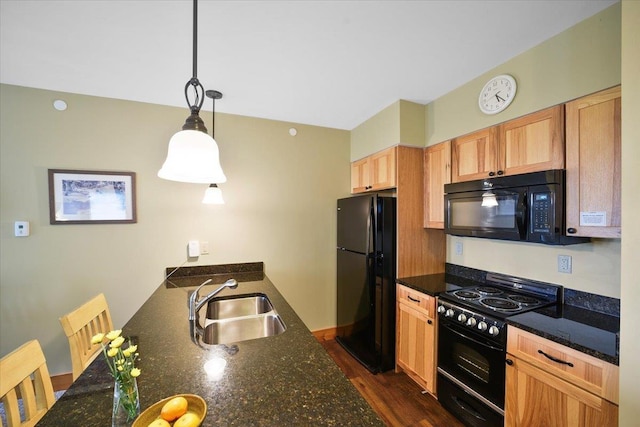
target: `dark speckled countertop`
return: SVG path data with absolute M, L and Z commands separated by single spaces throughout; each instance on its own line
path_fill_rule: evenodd
M 235 290 L 225 289 L 219 296 L 259 292 L 267 294 L 287 328 L 283 334 L 267 338 L 245 341 L 230 345 L 198 347 L 190 340 L 189 332 L 187 296 L 193 287 L 176 287 L 181 279 L 174 276 L 156 290 L 123 328 L 123 335 L 136 340 L 140 354 L 137 365 L 143 371 L 138 381 L 142 410 L 165 397 L 182 393 L 198 394 L 206 400 L 209 409 L 202 426 L 383 426 L 383 423 L 321 346 L 268 278 L 260 274 L 261 279 L 249 275 L 253 281 L 241 282 Z M 84 372 L 41 420 L 37 426 L 110 426 L 113 394 L 113 381 L 103 360 L 100 356 Z M 226 367 L 220 377 L 209 377 L 202 368 L 206 362 L 215 358 L 226 360 Z M 198 284 L 209 278 L 206 273 L 184 278 Z M 219 285 L 204 286 L 201 295 L 205 295 Z
M 507 323 L 519 328 L 616 365 L 619 365 L 619 338 L 620 322 L 618 317 L 579 307 L 564 304 L 559 306 L 545 308 L 512 316 L 507 319 Z
M 477 285 L 477 283 L 465 278 L 443 273 L 438 273 L 434 274 L 401 278 L 397 278 L 396 282 L 423 293 L 432 296 L 437 296 L 441 293 L 448 291 L 454 290 L 473 285 Z

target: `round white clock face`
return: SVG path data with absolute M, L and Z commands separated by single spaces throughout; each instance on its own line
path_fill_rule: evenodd
M 500 112 L 510 105 L 514 98 L 516 93 L 516 81 L 511 75 L 498 75 L 487 82 L 481 91 L 478 99 L 480 110 L 486 114 L 495 114 Z

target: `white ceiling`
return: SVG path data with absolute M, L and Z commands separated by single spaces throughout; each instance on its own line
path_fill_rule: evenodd
M 386 1 L 225 1 L 199 0 L 198 77 L 206 89 L 220 90 L 225 96 L 217 102 L 215 111 L 350 130 L 398 99 L 403 99 L 425 104 L 458 87 L 481 74 L 609 6 L 618 0 Z M 0 0 L 0 82 L 9 84 L 187 108 L 183 88 L 192 75 L 192 2 L 188 0 Z M 212 103 L 207 97 L 203 109 L 211 111 Z

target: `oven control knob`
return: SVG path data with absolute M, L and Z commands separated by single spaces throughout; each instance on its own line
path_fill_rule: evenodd
M 500 332 L 499 328 L 495 326 L 491 326 L 488 331 L 490 335 L 495 336 L 497 336 Z
M 473 327 L 475 326 L 477 322 L 475 318 L 472 317 L 468 319 L 466 323 L 467 325 L 468 326 Z
M 481 320 L 478 324 L 477 328 L 482 331 L 486 331 L 488 326 L 487 326 L 486 322 L 482 321 Z
M 467 319 L 465 314 L 461 313 L 462 314 L 459 314 L 457 319 L 459 322 L 464 323 L 466 320 Z
M 446 309 L 443 305 L 440 305 L 437 310 L 438 313 L 441 314 L 445 313 Z
M 445 313 L 445 316 L 448 317 L 453 317 L 454 315 L 454 311 L 451 309 L 447 309 Z

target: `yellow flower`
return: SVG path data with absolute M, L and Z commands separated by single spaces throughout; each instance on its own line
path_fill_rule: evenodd
M 124 337 L 118 336 L 117 338 L 113 339 L 114 340 L 110 343 L 110 347 L 113 348 L 118 348 L 123 344 L 125 340 Z
M 95 345 L 96 344 L 100 344 L 104 339 L 105 334 L 101 333 L 98 333 L 92 337 L 91 343 Z
M 120 337 L 122 330 L 113 330 L 106 334 L 107 339 L 108 339 L 111 341 L 115 340 L 116 338 Z
M 121 372 L 125 369 L 121 366 L 118 366 L 117 369 L 117 370 Z
M 118 349 L 116 348 L 112 348 L 108 350 L 107 354 L 108 356 L 113 358 L 114 357 L 118 354 Z
M 138 368 L 132 368 L 130 374 L 134 378 L 139 376 L 141 372 L 142 371 Z
M 137 350 L 137 346 L 135 345 L 130 345 L 129 347 L 123 350 L 123 355 L 126 357 L 128 357 L 132 355 Z

